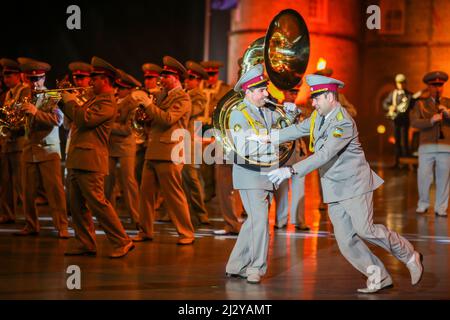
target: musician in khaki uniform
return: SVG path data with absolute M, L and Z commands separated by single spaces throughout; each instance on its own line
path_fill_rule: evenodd
M 26 222 L 24 229 L 14 234 L 21 236 L 33 235 L 39 233 L 40 227 L 35 202 L 38 195 L 38 190 L 43 190 L 48 201 L 54 224 L 60 238 L 69 238 L 65 195 L 63 185 L 61 167 L 61 156 L 59 134 L 59 129 L 63 121 L 63 115 L 57 106 L 59 98 L 51 97 L 46 93 L 34 94 L 33 103 L 29 102 L 22 104 L 22 108 L 28 116 L 26 135 L 22 157 L 24 164 L 23 184 L 24 194 L 24 211 Z M 19 66 L 25 74 L 34 90 L 46 90 L 44 85 L 46 74 L 51 67 L 48 63 L 32 60 Z
M 146 63 L 142 65 L 142 70 L 144 74 L 144 87 L 150 93 L 151 98 L 156 100 L 165 95 L 165 89 L 160 86 L 160 74 L 163 69 L 159 65 L 151 63 Z M 136 157 L 136 176 L 138 181 L 138 185 L 140 186 L 142 178 L 143 167 L 145 162 L 145 153 L 146 153 L 149 125 L 148 127 L 149 122 L 144 122 L 139 124 L 142 126 L 142 130 L 136 131 L 136 150 L 137 148 Z M 156 220 L 161 221 L 171 221 L 164 207 L 164 202 L 160 192 L 158 191 L 156 209 Z
M 195 221 L 195 224 L 209 224 L 208 213 L 204 201 L 204 191 L 200 179 L 200 165 L 202 162 L 202 135 L 201 126 L 202 122 L 198 120 L 203 114 L 206 102 L 206 96 L 199 86 L 202 79 L 206 80 L 208 75 L 202 66 L 192 61 L 187 61 L 185 65 L 187 70 L 187 76 L 185 80 L 185 87 L 190 97 L 192 106 L 188 128 L 190 135 L 190 158 L 185 164 L 182 171 L 183 185 L 190 206 L 191 216 L 191 220 Z
M 182 88 L 180 81 L 186 73 L 184 66 L 172 57 L 166 56 L 162 59 L 165 67 L 161 73 L 162 83 L 167 92 L 167 96 L 156 104 L 146 95 L 135 96 L 145 107 L 151 123 L 150 128 L 145 162 L 142 177 L 142 182 L 140 188 L 140 222 L 141 230 L 138 236 L 132 239 L 136 241 L 144 241 L 153 239 L 153 227 L 157 192 L 159 191 L 164 199 L 164 205 L 179 234 L 178 245 L 188 245 L 194 243 L 194 229 L 190 219 L 188 203 L 183 189 L 181 172 L 185 155 L 182 150 L 175 149 L 180 146 L 179 137 L 187 129 L 191 110 L 191 102 L 189 96 Z
M 284 228 L 288 222 L 288 213 L 290 210 L 290 223 L 294 225 L 296 229 L 303 231 L 307 231 L 311 229 L 306 225 L 305 214 L 305 177 L 294 176 L 289 179 L 284 181 L 280 184 L 279 188 L 275 190 L 274 195 L 276 205 L 275 224 L 275 228 Z M 288 166 L 292 165 L 306 158 L 307 152 L 306 144 L 304 140 L 300 138 L 295 143 L 295 148 L 290 158 L 284 165 Z M 284 98 L 285 96 L 284 102 L 295 104 L 296 99 L 302 83 L 289 90 L 283 90 Z M 311 113 L 305 106 L 295 106 L 301 111 L 296 120 L 301 121 L 304 119 L 309 117 Z M 289 205 L 289 190 L 291 190 L 291 200 Z
M 117 114 L 113 123 L 109 143 L 109 174 L 106 178 L 106 182 L 105 193 L 107 198 L 111 203 L 116 177 L 116 167 L 119 163 L 119 171 L 122 188 L 122 193 L 125 206 L 138 230 L 139 228 L 139 211 L 138 213 L 139 200 L 138 187 L 134 172 L 136 152 L 136 141 L 132 131 L 132 120 L 136 109 L 138 105 L 134 99 L 130 95 L 133 89 L 137 87 L 141 87 L 141 83 L 129 74 L 119 70 L 119 78 L 116 80 L 118 109 Z
M 206 95 L 207 101 L 202 120 L 206 129 L 212 124 L 212 115 L 215 108 L 222 97 L 233 88 L 231 87 L 219 79 L 219 69 L 223 67 L 223 63 L 219 61 L 203 61 L 200 63 L 204 68 L 209 76 L 207 80 L 203 80 L 200 87 Z M 212 165 L 203 164 L 201 168 L 205 191 L 205 201 L 207 202 L 215 196 L 217 192 L 223 192 L 216 184 L 222 183 L 215 179 L 215 175 L 216 166 Z M 231 170 L 224 170 L 223 166 L 219 166 L 218 170 L 223 172 L 219 174 L 229 174 Z M 227 180 L 231 181 L 231 177 L 229 175 Z
M 449 192 L 450 186 L 450 99 L 443 96 L 444 83 L 448 81 L 448 75 L 442 71 L 436 71 L 425 74 L 423 82 L 427 84 L 430 95 L 427 99 L 419 99 L 410 115 L 411 119 L 411 125 L 420 130 L 419 158 L 418 177 L 417 175 L 418 183 L 419 198 L 416 213 L 424 213 L 429 209 L 430 203 L 430 189 L 433 182 L 433 173 L 436 178 L 436 191 L 434 207 L 434 211 L 437 216 L 447 217 L 448 213 Z
M 23 195 L 22 180 L 23 164 L 21 159 L 24 141 L 24 128 L 17 130 L 5 130 L 7 136 L 4 138 L 1 149 L 3 160 L 1 163 L 1 169 L 2 175 L 0 193 L 0 199 L 2 211 L 0 217 L 0 224 L 7 223 L 14 223 L 18 210 L 18 199 L 23 203 Z M 30 87 L 21 82 L 21 71 L 19 67 L 19 63 L 14 60 L 3 58 L 0 62 L 3 68 L 3 81 L 8 89 L 6 93 L 3 106 L 10 105 L 16 102 L 20 102 L 27 98 L 31 98 L 31 92 Z
M 314 153 L 310 156 L 292 166 L 276 169 L 268 173 L 269 180 L 277 186 L 294 175 L 304 176 L 314 170 L 319 169 L 324 199 L 329 206 L 329 215 L 334 228 L 334 233 L 340 250 L 344 257 L 359 271 L 368 278 L 366 283 L 367 287 L 356 290 L 361 293 L 374 293 L 380 290 L 392 287 L 393 281 L 381 260 L 371 252 L 364 242 L 364 240 L 377 245 L 394 255 L 397 259 L 405 264 L 410 273 L 412 286 L 417 284 L 421 280 L 423 272 L 422 257 L 408 240 L 383 225 L 373 223 L 373 191 L 383 183 L 382 179 L 371 170 L 358 139 L 358 131 L 354 121 L 346 109 L 341 106 L 338 99 L 338 89 L 344 86 L 344 82 L 331 78 L 318 75 L 307 75 L 306 80 L 311 89 L 311 94 L 313 105 L 316 109 L 310 117 L 300 123 L 292 125 L 270 134 L 271 144 L 277 144 L 298 139 L 303 136 L 310 136 L 310 142 Z M 374 265 L 379 269 L 379 277 L 370 277 Z
M 85 102 L 93 97 L 93 92 L 90 86 L 90 80 L 91 82 L 90 74 L 92 70 L 92 66 L 90 64 L 80 61 L 76 61 L 69 63 L 68 67 L 71 73 L 73 83 L 75 87 L 87 88 L 79 93 L 78 98 L 80 103 Z M 63 126 L 68 131 L 66 136 L 65 151 L 65 160 L 66 160 L 69 149 L 70 142 L 72 130 L 71 129 L 73 122 L 66 117 L 68 116 L 64 116 Z M 66 166 L 65 171 L 65 177 L 64 182 L 66 197 L 66 205 L 68 213 L 70 213 L 70 206 L 69 202 L 70 198 L 69 191 L 70 187 L 70 170 Z
M 74 124 L 66 164 L 67 168 L 71 169 L 70 184 L 70 202 L 73 224 L 75 231 L 75 237 L 64 254 L 69 255 L 95 255 L 97 249 L 94 224 L 91 213 L 95 215 L 105 232 L 114 249 L 110 255 L 111 258 L 119 258 L 126 255 L 135 246 L 125 232 L 116 212 L 109 201 L 105 198 L 104 189 L 104 178 L 108 173 L 108 151 L 109 137 L 114 120 L 117 113 L 117 106 L 114 95 L 113 84 L 117 75 L 116 69 L 107 62 L 97 57 L 93 57 L 91 63 L 93 70 L 91 74 L 91 83 L 93 87 L 94 97 L 79 106 L 76 95 L 69 93 L 62 93 L 63 103 L 61 107 L 64 113 Z

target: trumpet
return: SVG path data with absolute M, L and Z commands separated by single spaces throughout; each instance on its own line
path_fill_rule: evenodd
M 87 86 L 89 87 L 76 87 L 60 88 L 54 89 L 36 90 L 32 92 L 35 94 L 43 94 L 50 93 L 54 92 L 55 93 L 67 91 L 80 91 L 89 90 L 93 88 L 92 86 Z

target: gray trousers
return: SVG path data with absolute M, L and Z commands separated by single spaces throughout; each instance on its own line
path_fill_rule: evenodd
M 286 225 L 288 220 L 288 210 L 290 206 L 290 223 L 295 225 L 300 224 L 305 224 L 305 177 L 299 177 L 298 175 L 294 175 L 291 179 L 283 181 L 274 193 L 276 205 L 276 224 L 278 227 L 282 227 Z M 289 207 L 289 189 L 291 189 L 291 202 Z M 291 187 L 289 187 L 289 183 L 291 180 Z
M 252 274 L 265 275 L 267 268 L 267 260 L 269 237 L 269 229 L 268 212 L 273 191 L 253 189 L 255 190 L 239 190 L 243 204 L 248 216 L 242 226 L 237 240 L 229 258 L 226 268 L 226 273 L 239 274 L 245 276 Z
M 435 173 L 436 179 L 436 192 L 434 210 L 441 214 L 447 213 L 449 198 L 450 167 L 450 153 L 446 152 L 439 152 L 434 153 L 419 153 L 418 180 L 418 187 L 419 195 L 418 208 L 428 208 L 430 204 L 430 196 L 429 198 L 431 184 L 433 183 L 433 176 Z
M 340 250 L 344 257 L 359 271 L 368 277 L 373 272 L 368 269 L 372 265 L 379 266 L 381 279 L 383 279 L 389 274 L 381 260 L 372 253 L 363 240 L 364 240 L 381 247 L 401 261 L 406 264 L 414 252 L 414 248 L 410 242 L 397 233 L 388 229 L 384 225 L 378 224 L 373 224 L 373 191 L 368 193 L 349 199 L 343 201 L 330 203 L 328 209 L 329 215 L 334 228 L 334 234 Z

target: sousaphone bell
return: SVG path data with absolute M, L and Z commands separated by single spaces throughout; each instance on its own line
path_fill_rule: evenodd
M 290 9 L 286 9 L 277 14 L 271 22 L 265 36 L 257 39 L 248 47 L 244 54 L 241 66 L 241 75 L 253 66 L 259 63 L 263 63 L 270 81 L 277 89 L 288 90 L 296 86 L 301 80 L 306 70 L 308 64 L 310 49 L 309 33 L 305 21 L 297 11 Z M 224 153 L 236 163 L 249 169 L 257 171 L 266 170 L 283 165 L 287 162 L 295 148 L 295 142 L 287 142 L 280 145 L 278 157 L 275 161 L 265 162 L 257 161 L 239 153 L 235 147 L 230 133 L 229 120 L 231 112 L 241 104 L 244 98 L 243 94 L 230 90 L 219 102 L 213 113 L 213 125 L 216 131 L 216 139 L 223 147 Z M 274 129 L 279 129 L 292 124 L 281 106 L 272 102 L 268 107 L 281 115 Z

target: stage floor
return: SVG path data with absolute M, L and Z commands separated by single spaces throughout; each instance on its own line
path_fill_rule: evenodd
M 425 273 L 420 284 L 415 287 L 411 287 L 409 272 L 403 264 L 380 248 L 369 245 L 385 264 L 394 279 L 394 288 L 374 295 L 357 294 L 355 289 L 365 287 L 365 278 L 341 256 L 334 238 L 332 227 L 326 212 L 318 210 L 318 196 L 317 173 L 307 177 L 306 221 L 312 228 L 311 232 L 296 232 L 292 226 L 281 230 L 273 228 L 274 216 L 273 205 L 270 213 L 271 233 L 267 273 L 260 285 L 247 284 L 245 280 L 225 277 L 225 266 L 236 239 L 232 236 L 214 236 L 211 231 L 223 225 L 222 218 L 217 214 L 215 198 L 208 205 L 213 225 L 198 227 L 194 246 L 176 246 L 177 237 L 174 227 L 169 223 L 157 223 L 155 239 L 151 242 L 138 243 L 133 251 L 125 258 L 114 260 L 108 258 L 110 247 L 103 232 L 98 230 L 98 257 L 67 257 L 63 255 L 68 241 L 57 239 L 48 215 L 41 216 L 42 230 L 38 237 L 18 238 L 10 234 L 22 227 L 23 219 L 19 220 L 15 225 L 0 225 L 0 299 L 202 299 L 231 299 L 235 300 L 260 299 L 417 299 L 450 299 L 450 243 L 448 218 L 436 217 L 433 212 L 422 215 L 415 214 L 417 196 L 416 175 L 414 171 L 373 168 L 387 182 L 375 192 L 375 223 L 381 223 L 405 236 L 424 256 Z M 81 290 L 68 290 L 66 283 L 68 277 L 67 268 L 72 265 L 78 265 L 81 271 Z M 125 212 L 120 213 L 130 234 L 136 234 L 129 223 Z

